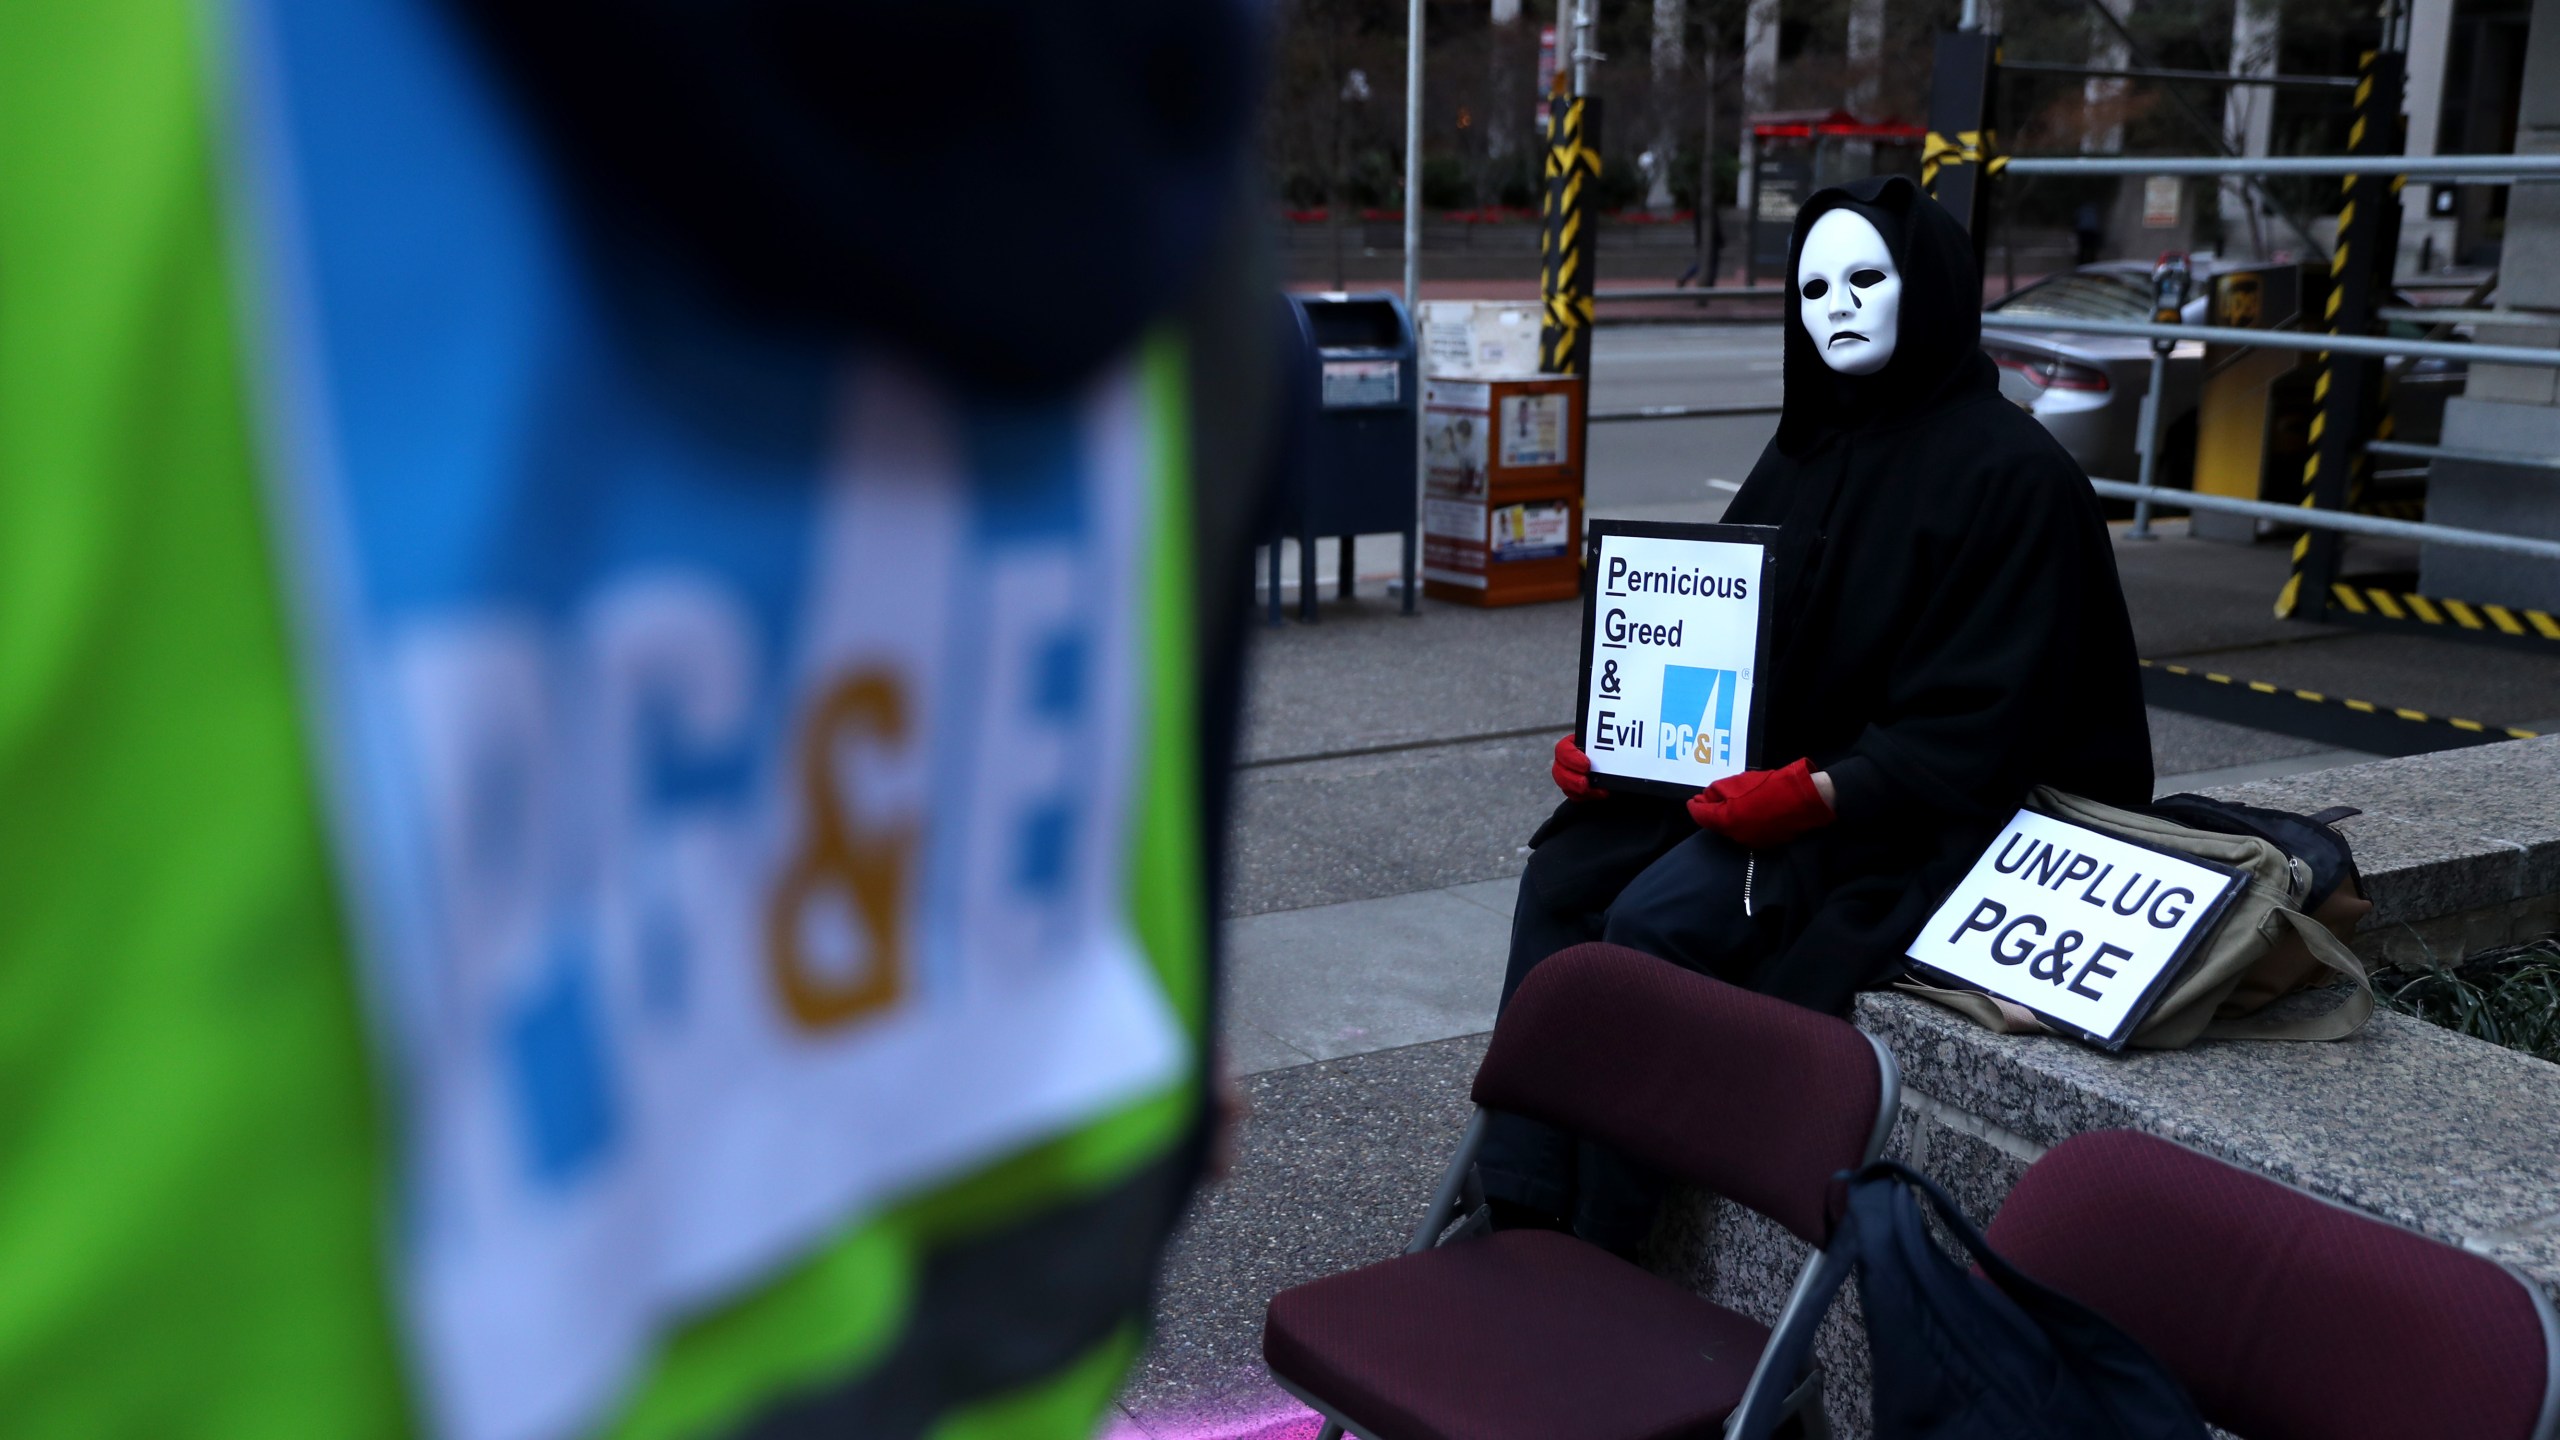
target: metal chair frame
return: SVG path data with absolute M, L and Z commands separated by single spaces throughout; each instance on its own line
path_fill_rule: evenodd
M 1835 1245 L 1818 1248 L 1799 1275 L 1759 1357 L 1744 1393 L 1725 1425 L 1725 1440 L 1767 1440 L 1789 1416 L 1805 1415 L 1808 1440 L 1828 1440 L 1829 1427 L 1821 1405 L 1822 1370 L 1810 1360 L 1816 1330 L 1854 1263 Z M 1477 1158 L 1489 1120 L 1481 1106 L 1473 1114 L 1454 1155 L 1440 1177 L 1427 1210 L 1402 1253 L 1409 1255 L 1436 1248 L 1447 1228 L 1460 1214 L 1467 1173 Z M 1898 1064 L 1889 1047 L 1876 1037 L 1860 1029 L 1876 1058 L 1880 1080 L 1878 1111 L 1859 1164 L 1869 1163 L 1881 1155 L 1899 1113 L 1901 1086 Z M 1318 1440 L 1378 1440 L 1317 1396 L 1275 1373 L 1274 1382 L 1326 1420 Z

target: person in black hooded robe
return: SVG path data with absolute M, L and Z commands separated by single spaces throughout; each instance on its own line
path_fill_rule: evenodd
M 2039 424 L 2000 394 L 1994 365 L 1980 349 L 1979 278 L 1968 238 L 1950 215 L 1905 177 L 1879 177 L 1820 192 L 1797 215 L 1787 270 L 1806 303 L 1785 307 L 1782 423 L 1723 519 L 1776 527 L 1777 577 L 1760 755 L 1781 767 L 1730 776 L 1684 803 L 1596 789 L 1572 736 L 1558 743 L 1555 778 L 1568 797 L 1537 833 L 1517 901 L 1504 1004 L 1533 965 L 1561 948 L 1604 938 L 1814 1009 L 1844 1015 L 1856 993 L 1896 977 L 1909 939 L 2037 783 L 2123 807 L 2148 803 L 2154 775 L 2133 637 L 2101 511 L 2081 469 Z M 1622 1253 L 1641 1240 L 1654 1211 L 1654 1182 L 1606 1150 L 1518 1116 L 1494 1115 L 1478 1166 L 1495 1225 L 1563 1225 Z M 1807 235 L 1835 210 L 1861 217 L 1890 256 L 1825 279 L 1806 267 Z M 1835 363 L 1825 361 L 1804 311 L 1832 335 Z M 1822 251 L 1859 230 L 1834 222 Z

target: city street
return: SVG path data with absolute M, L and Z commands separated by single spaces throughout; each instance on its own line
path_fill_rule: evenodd
M 1711 519 L 1749 472 L 1776 426 L 1774 415 L 1614 422 L 1592 427 L 1589 506 L 1592 515 L 1612 518 Z M 1648 406 L 1776 403 L 1782 393 L 1777 325 L 1654 325 L 1607 326 L 1594 332 L 1593 405 L 1594 413 Z

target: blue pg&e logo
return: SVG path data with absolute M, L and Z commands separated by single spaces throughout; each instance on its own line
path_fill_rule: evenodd
M 1689 759 L 1701 764 L 1730 764 L 1735 700 L 1740 678 L 1736 670 L 1666 665 L 1662 676 L 1659 732 L 1660 758 L 1676 760 Z

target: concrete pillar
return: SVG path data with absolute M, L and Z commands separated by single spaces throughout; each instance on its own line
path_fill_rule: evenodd
M 1685 51 L 1686 0 L 1652 0 L 1653 23 L 1651 61 L 1653 127 L 1648 149 L 1655 159 L 1649 178 L 1647 208 L 1657 214 L 1667 214 L 1675 207 L 1670 185 L 1677 140 L 1678 99 L 1682 85 Z
M 2464 396 L 2447 402 L 2442 442 L 2446 447 L 2526 454 L 2560 454 L 2560 374 L 2542 367 L 2473 365 Z M 2530 313 L 2548 325 L 2501 327 L 2489 332 L 2506 344 L 2560 347 L 2560 185 L 2517 185 L 2509 190 L 2497 308 Z M 2431 468 L 2426 517 L 2432 522 L 2560 539 L 2560 472 L 2438 460 Z M 2421 589 L 2430 596 L 2560 610 L 2560 564 L 2427 544 L 2421 547 Z M 2560 0 L 2533 0 L 2514 147 L 2518 154 L 2560 154 Z
M 2456 0 L 2412 0 L 2407 44 L 2405 104 L 2407 152 L 2412 155 L 2440 154 L 2440 117 Z M 2430 214 L 2431 185 L 2412 181 L 2402 191 L 2403 222 L 2397 264 L 2401 276 L 2418 274 L 2422 257 L 2439 267 L 2451 263 L 2458 223 L 2451 214 L 2439 218 Z
M 2238 0 L 2233 20 L 2231 74 L 2275 74 L 2279 39 L 2279 20 L 2275 0 Z M 2267 255 L 2270 215 L 2250 187 L 2235 179 L 2222 181 L 2219 190 L 2223 254 L 2261 260 Z M 2225 101 L 2224 123 L 2228 142 L 2241 154 L 2257 158 L 2269 154 L 2276 95 L 2270 86 L 2229 86 Z
M 1737 183 L 1737 200 L 1747 235 L 1756 200 L 1752 185 L 1753 139 L 1750 128 L 1750 116 L 1773 108 L 1780 39 L 1779 0 L 1751 0 L 1745 15 L 1742 102 L 1743 119 L 1738 147 L 1740 174 Z
M 2516 185 L 2509 190 L 2497 302 L 2504 309 L 2555 312 L 2555 323 L 2560 325 L 2560 185 Z M 2518 106 L 2516 154 L 2560 154 L 2560 0 L 2534 0 Z M 2560 404 L 2560 388 L 2552 371 L 2538 368 L 2474 366 L 2466 391 L 2474 398 L 2546 405 Z M 2514 339 L 2511 344 L 2560 344 L 2560 334 L 2538 339 Z M 2530 332 L 2502 329 L 2502 337 Z

